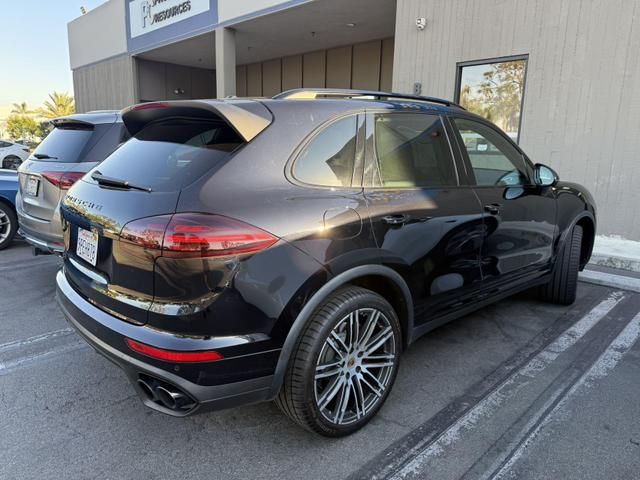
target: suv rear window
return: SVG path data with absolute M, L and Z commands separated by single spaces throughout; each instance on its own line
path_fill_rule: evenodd
M 181 118 L 176 118 L 150 124 L 111 154 L 98 168 L 103 175 L 128 181 L 133 184 L 149 187 L 156 191 L 172 191 L 180 189 L 194 181 L 210 169 L 226 160 L 235 149 L 244 142 L 233 129 L 222 121 Z
M 54 128 L 33 153 L 35 155 L 40 155 L 45 156 L 38 161 L 75 163 L 79 162 L 81 155 L 95 131 L 91 128 L 84 128 L 80 129 L 70 128 Z

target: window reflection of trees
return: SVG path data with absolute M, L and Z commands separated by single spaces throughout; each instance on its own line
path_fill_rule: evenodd
M 525 77 L 525 60 L 514 60 L 514 61 L 462 67 L 459 100 L 460 104 L 472 112 L 487 118 L 513 137 L 517 137 L 520 119 Z M 480 81 L 476 80 L 479 69 L 482 69 Z

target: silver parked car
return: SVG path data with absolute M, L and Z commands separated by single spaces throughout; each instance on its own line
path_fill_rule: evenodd
M 19 168 L 19 190 L 16 200 L 16 206 L 21 234 L 35 248 L 33 253 L 61 253 L 64 247 L 59 205 L 66 192 L 74 183 L 111 153 L 122 143 L 129 138 L 118 111 L 100 111 L 67 116 L 52 121 L 54 128 L 33 153 Z

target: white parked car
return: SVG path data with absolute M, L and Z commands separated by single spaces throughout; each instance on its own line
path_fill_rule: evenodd
M 0 169 L 11 169 L 16 170 L 23 161 L 27 159 L 30 153 L 30 149 L 24 145 L 7 141 L 0 140 Z

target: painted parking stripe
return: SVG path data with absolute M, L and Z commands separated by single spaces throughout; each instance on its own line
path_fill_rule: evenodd
M 515 478 L 512 470 L 516 463 L 526 455 L 527 451 L 538 439 L 541 431 L 560 416 L 574 396 L 581 390 L 591 387 L 595 381 L 608 375 L 618 364 L 624 356 L 636 343 L 640 338 L 640 313 L 638 313 L 615 338 L 591 366 L 552 407 L 537 419 L 533 417 L 530 421 L 536 420 L 534 426 L 524 439 L 520 441 L 519 445 L 508 457 L 497 471 L 481 476 L 474 476 L 474 478 L 500 480 L 507 478 Z
M 0 376 L 5 375 L 21 367 L 52 357 L 78 350 L 89 349 L 89 345 L 81 341 L 77 341 L 72 343 L 63 345 L 55 348 L 48 349 L 44 351 L 8 360 L 9 361 L 0 361 Z
M 439 441 L 441 447 L 445 439 L 453 440 L 453 432 L 462 432 L 461 426 L 474 418 L 481 411 L 496 397 L 495 392 L 508 383 L 525 368 L 529 374 L 533 374 L 545 361 L 540 359 L 545 355 L 549 361 L 561 350 L 571 346 L 621 301 L 624 296 L 622 292 L 615 292 L 604 300 L 598 300 L 596 287 L 587 287 L 588 295 L 517 351 L 483 379 L 477 382 L 433 416 L 397 441 L 349 476 L 349 480 L 364 479 L 372 480 L 392 477 L 414 459 Z M 433 448 L 431 454 L 438 449 Z
M 495 390 L 479 402 L 428 445 L 419 452 L 397 472 L 390 478 L 403 479 L 418 474 L 424 470 L 430 459 L 441 454 L 445 448 L 460 439 L 464 432 L 474 428 L 481 420 L 494 414 L 505 402 L 511 398 L 524 386 L 549 366 L 562 353 L 570 348 L 588 332 L 617 305 L 625 296 L 620 292 L 614 292 L 585 315 L 577 322 L 520 369 L 515 372 Z
M 0 353 L 7 351 L 7 350 L 19 348 L 45 341 L 58 337 L 72 334 L 74 331 L 70 328 L 65 328 L 57 330 L 34 336 L 24 339 L 10 342 L 2 344 L 0 344 Z

